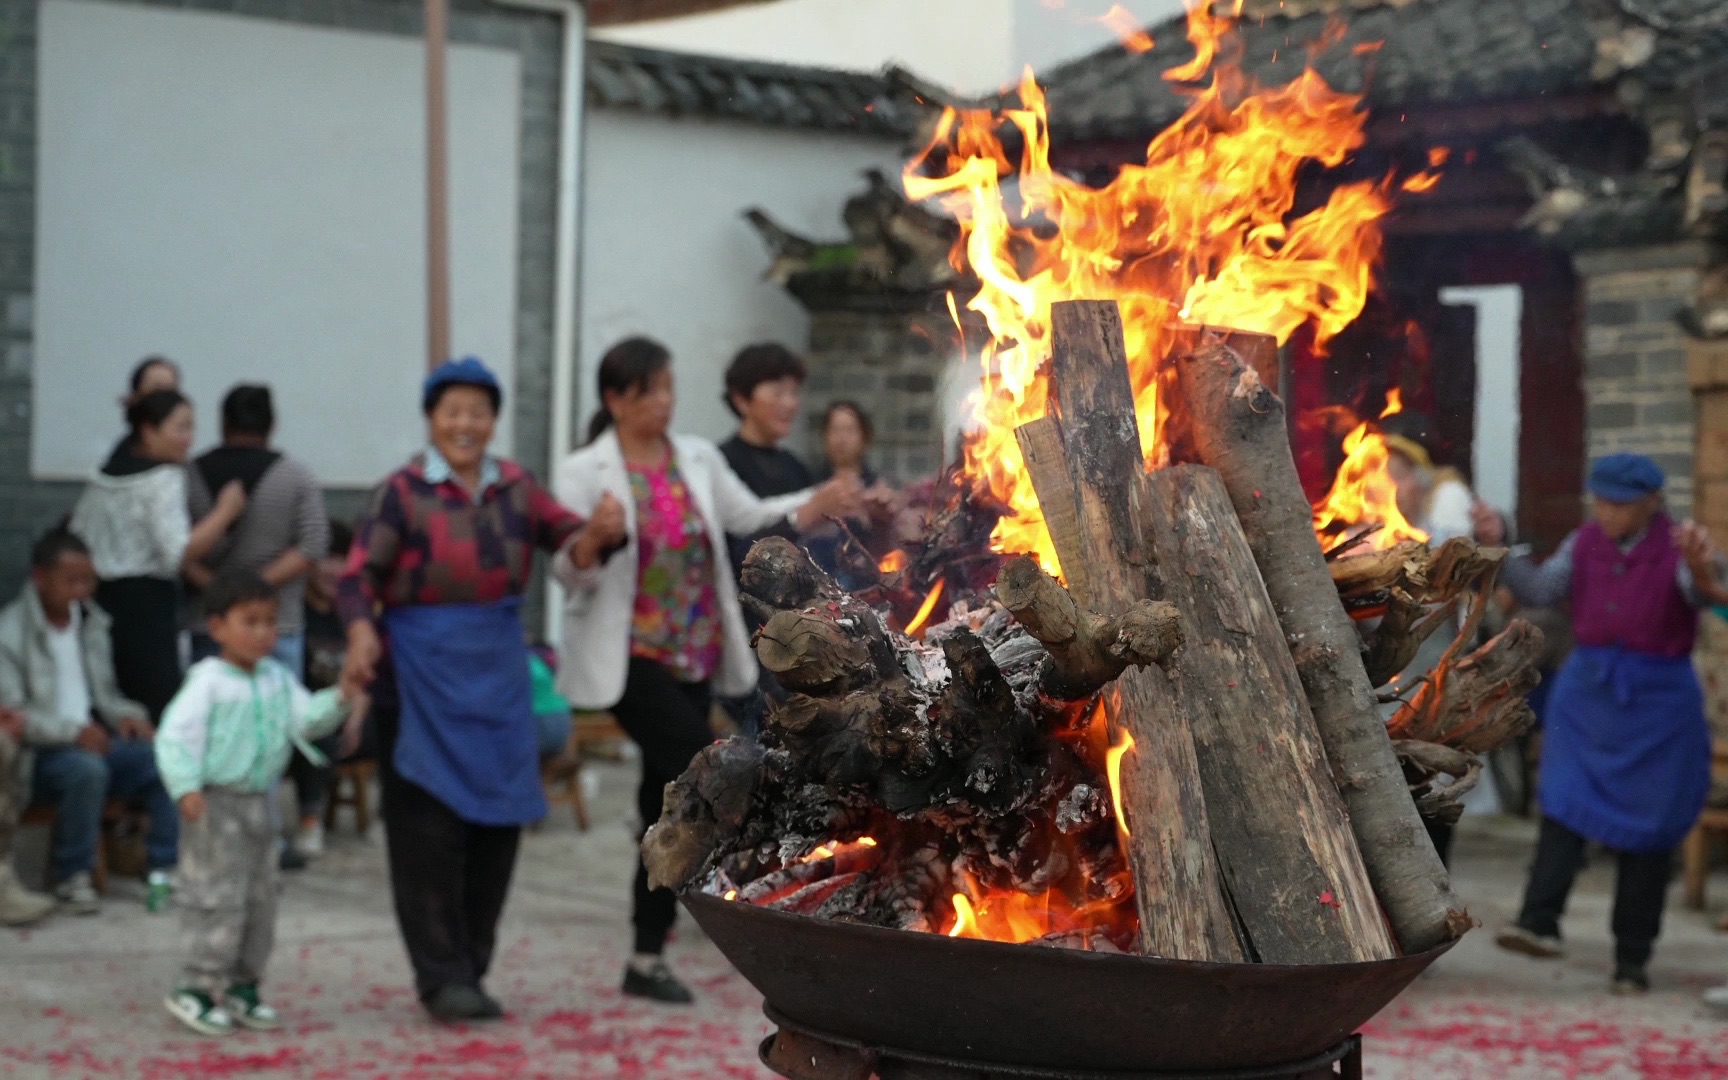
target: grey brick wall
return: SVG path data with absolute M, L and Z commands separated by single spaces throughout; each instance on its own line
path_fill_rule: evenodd
M 1669 475 L 1669 504 L 1677 516 L 1689 516 L 1693 502 L 1694 403 L 1687 379 L 1683 334 L 1673 319 L 1677 308 L 1693 295 L 1706 252 L 1700 245 L 1682 244 L 1657 247 L 1600 251 L 1579 255 L 1575 262 L 1584 287 L 1586 332 L 1584 384 L 1587 405 L 1586 430 L 1588 456 L 1593 460 L 1605 454 L 1626 451 L 1648 454 L 1660 463 Z
M 811 372 L 804 392 L 807 417 L 805 456 L 813 465 L 821 462 L 819 419 L 830 401 L 845 399 L 858 402 L 872 417 L 876 437 L 870 460 L 876 471 L 893 482 L 908 482 L 931 474 L 941 465 L 942 435 L 938 386 L 946 361 L 962 347 L 951 318 L 946 311 L 868 311 L 822 310 L 813 312 L 807 361 Z
M 30 479 L 31 365 L 36 126 L 37 0 L 0 0 L 0 601 L 11 596 L 23 578 L 31 539 L 70 508 L 79 486 L 35 482 Z M 557 148 L 562 36 L 557 16 L 502 8 L 481 0 L 452 0 L 450 41 L 514 49 L 522 58 L 516 350 L 516 383 L 514 390 L 515 457 L 543 474 L 549 453 Z M 219 12 L 341 29 L 418 36 L 423 27 L 419 0 L 135 0 L 139 3 Z M 331 513 L 349 519 L 364 505 L 364 491 L 330 491 Z M 116 357 L 113 386 L 92 387 L 92 392 L 117 396 L 130 357 Z

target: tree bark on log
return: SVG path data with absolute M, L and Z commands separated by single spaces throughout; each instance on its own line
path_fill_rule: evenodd
M 1236 963 L 1246 958 L 1226 901 L 1211 837 L 1192 733 L 1166 674 L 1153 668 L 1124 672 L 1105 701 L 1114 743 L 1121 730 L 1133 737 L 1134 750 L 1121 761 L 1121 796 L 1130 834 L 1125 840 L 1135 881 L 1142 950 L 1151 956 Z M 1060 429 L 1077 511 L 1076 551 L 1062 550 L 1062 538 L 1052 533 L 1062 565 L 1086 567 L 1087 605 L 1105 616 L 1119 614 L 1136 600 L 1154 599 L 1149 571 L 1153 553 L 1143 531 L 1144 461 L 1118 308 L 1115 303 L 1074 301 L 1055 304 L 1052 311 L 1053 369 Z
M 1162 663 L 1180 642 L 1180 615 L 1170 603 L 1140 601 L 1118 616 L 1104 616 L 1080 607 L 1071 591 L 1043 572 L 1032 559 L 1022 556 L 1005 564 L 995 588 L 998 600 L 1053 657 L 1041 681 L 1045 693 L 1060 700 L 1080 700 L 1096 692 L 1130 667 Z
M 1373 884 L 1401 946 L 1408 952 L 1424 951 L 1461 934 L 1472 924 L 1422 824 L 1389 739 L 1362 659 L 1358 635 L 1342 605 L 1312 527 L 1312 511 L 1301 488 L 1287 437 L 1283 403 L 1261 381 L 1239 353 L 1213 337 L 1204 337 L 1196 349 L 1176 357 L 1180 382 L 1200 460 L 1219 471 L 1247 537 L 1290 648 Z
M 1213 843 L 1232 904 L 1258 961 L 1285 964 L 1345 963 L 1389 958 L 1396 955 L 1292 660 L 1251 552 L 1217 472 L 1203 466 L 1185 465 L 1158 469 L 1148 476 L 1148 525 L 1156 555 L 1162 596 L 1181 614 L 1183 647 L 1164 665 L 1175 681 L 1179 709 L 1190 718 Z

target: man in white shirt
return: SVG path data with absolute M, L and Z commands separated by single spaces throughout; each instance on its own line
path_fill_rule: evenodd
M 121 696 L 114 677 L 108 616 L 90 600 L 97 580 L 88 548 L 72 533 L 58 528 L 39 540 L 32 553 L 32 577 L 18 598 L 0 613 L 0 704 L 23 712 L 25 752 L 15 772 L 17 782 L 56 810 L 51 865 L 56 897 L 64 909 L 77 914 L 95 913 L 100 903 L 91 881 L 103 809 L 110 798 L 141 802 L 151 821 L 146 839 L 153 900 L 166 900 L 167 872 L 177 861 L 178 813 L 158 777 L 150 740 L 154 734 L 142 706 Z

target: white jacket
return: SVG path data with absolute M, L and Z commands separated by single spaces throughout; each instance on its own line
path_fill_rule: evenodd
M 591 513 L 603 494 L 609 491 L 624 507 L 628 536 L 627 546 L 600 565 L 585 571 L 575 569 L 567 558 L 554 560 L 555 574 L 567 590 L 558 687 L 576 709 L 603 710 L 617 704 L 624 692 L 630 653 L 638 573 L 635 502 L 617 435 L 611 431 L 568 457 L 556 468 L 553 490 L 559 502 L 585 517 Z M 700 438 L 670 435 L 678 466 L 707 531 L 712 549 L 716 591 L 723 627 L 722 657 L 714 678 L 715 692 L 725 696 L 746 695 L 757 683 L 757 669 L 727 553 L 725 533 L 750 534 L 794 513 L 811 498 L 810 491 L 769 499 L 757 498 L 732 471 L 715 445 Z
M 191 531 L 185 468 L 178 464 L 163 464 L 135 474 L 118 477 L 99 473 L 82 490 L 69 526 L 89 547 L 97 575 L 103 580 L 137 577 L 156 577 L 177 580 Z

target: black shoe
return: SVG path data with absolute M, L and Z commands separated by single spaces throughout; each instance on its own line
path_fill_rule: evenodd
M 1621 964 L 1617 966 L 1611 986 L 1611 992 L 1617 996 L 1640 996 L 1650 991 L 1650 982 L 1646 967 Z
M 503 1010 L 497 1003 L 475 987 L 454 984 L 444 986 L 423 1000 L 426 1009 L 437 1020 L 448 1023 L 497 1019 L 503 1017 Z
M 291 846 L 285 846 L 279 856 L 279 869 L 283 871 L 300 871 L 306 869 L 309 864 L 308 860 Z
M 483 990 L 478 990 L 482 1003 L 482 1010 L 474 1019 L 481 1020 L 496 1020 L 505 1018 L 505 1011 L 500 1003 Z
M 635 966 L 627 965 L 622 987 L 624 994 L 668 1004 L 691 1004 L 695 999 L 690 990 L 674 977 L 664 963 L 657 963 L 650 974 L 643 974 Z

